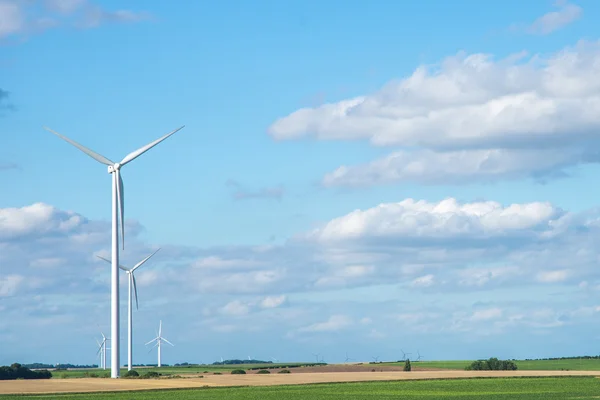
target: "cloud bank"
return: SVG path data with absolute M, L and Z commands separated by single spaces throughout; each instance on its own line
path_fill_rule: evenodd
M 437 67 L 419 66 L 409 77 L 388 83 L 378 92 L 312 108 L 303 108 L 275 121 L 269 128 L 269 134 L 276 140 L 311 138 L 318 140 L 365 141 L 374 146 L 397 148 L 394 152 L 380 159 L 360 165 L 343 165 L 323 177 L 324 186 L 361 186 L 408 181 L 428 184 L 481 182 L 530 177 L 539 181 L 567 175 L 574 166 L 599 162 L 598 148 L 600 127 L 600 80 L 596 68 L 600 60 L 600 41 L 582 41 L 553 54 L 528 56 L 523 52 L 498 61 L 488 54 L 459 54 L 446 58 Z

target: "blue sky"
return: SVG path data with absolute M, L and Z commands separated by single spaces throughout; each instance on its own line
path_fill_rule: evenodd
M 164 362 L 203 361 L 247 356 L 299 360 L 321 351 L 327 361 L 340 361 L 351 348 L 357 358 L 398 358 L 399 349 L 420 349 L 426 358 L 525 357 L 595 353 L 599 287 L 597 241 L 600 237 L 596 197 L 597 153 L 600 99 L 598 26 L 593 22 L 600 5 L 593 1 L 463 2 L 358 2 L 326 1 L 182 3 L 176 8 L 159 1 L 128 2 L 80 0 L 0 1 L 0 176 L 4 189 L 0 201 L 0 318 L 17 322 L 0 326 L 0 362 L 93 362 L 97 322 L 108 333 L 108 268 L 93 256 L 109 254 L 110 178 L 103 167 L 42 129 L 46 125 L 115 160 L 185 123 L 185 129 L 122 169 L 126 187 L 127 248 L 123 257 L 132 264 L 158 246 L 164 249 L 139 273 L 140 309 L 135 315 L 137 362 L 154 360 L 142 347 L 162 317 L 167 337 L 179 345 L 165 352 Z M 32 347 L 25 339 L 44 328 L 49 338 Z

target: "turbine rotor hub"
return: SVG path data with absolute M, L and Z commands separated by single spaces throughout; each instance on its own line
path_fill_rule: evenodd
M 108 168 L 108 173 L 111 174 L 119 170 L 121 166 L 121 164 L 120 163 L 116 163 L 112 165 L 109 165 Z

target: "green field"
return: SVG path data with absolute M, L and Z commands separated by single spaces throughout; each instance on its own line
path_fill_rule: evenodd
M 140 400 L 144 399 L 163 400 L 179 400 L 198 399 L 202 400 L 225 399 L 264 400 L 297 399 L 326 400 L 396 399 L 400 398 L 408 400 L 451 399 L 455 400 L 468 399 L 516 400 L 589 399 L 597 399 L 600 392 L 600 380 L 592 377 L 566 377 L 562 378 L 505 378 L 409 381 L 328 384 L 282 386 L 193 389 L 101 393 L 89 394 L 5 396 L 0 395 L 0 399 L 59 399 L 86 400 L 115 399 Z
M 519 370 L 579 370 L 600 371 L 600 359 L 560 359 L 558 360 L 517 360 L 515 362 Z M 466 361 L 411 361 L 413 367 L 453 369 L 463 369 L 473 361 Z M 405 363 L 382 363 L 377 365 L 397 365 L 401 366 Z
M 228 373 L 232 370 L 237 369 L 266 368 L 281 367 L 300 367 L 307 364 L 303 363 L 282 363 L 278 364 L 273 363 L 269 364 L 261 364 L 213 365 L 175 366 L 160 367 L 162 368 L 152 367 L 133 367 L 139 374 L 150 371 L 155 371 L 165 375 L 194 374 L 204 374 L 206 370 L 210 374 L 217 372 Z M 92 369 L 81 369 L 62 371 L 52 371 L 53 379 L 68 378 L 78 378 L 88 376 L 88 374 L 96 374 L 100 377 L 106 376 L 110 376 L 110 367 L 105 370 L 97 368 Z M 121 377 L 127 372 L 127 368 L 121 368 Z

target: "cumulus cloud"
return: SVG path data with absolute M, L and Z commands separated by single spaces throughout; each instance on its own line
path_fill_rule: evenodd
M 124 23 L 135 22 L 149 18 L 147 13 L 121 9 L 115 10 L 107 10 L 88 0 L 35 0 L 31 1 L 11 0 L 0 0 L 0 39 L 12 37 L 19 35 L 38 33 L 48 29 L 64 25 L 82 28 L 92 28 L 108 23 Z
M 497 61 L 489 54 L 459 54 L 447 58 L 437 67 L 420 66 L 409 77 L 388 83 L 378 92 L 316 107 L 300 109 L 274 122 L 269 128 L 270 135 L 277 140 L 288 140 L 309 137 L 319 140 L 364 140 L 375 146 L 400 148 L 382 159 L 361 165 L 342 166 L 324 177 L 323 184 L 327 186 L 356 186 L 404 181 L 461 183 L 525 177 L 550 178 L 568 173 L 568 168 L 579 164 L 598 163 L 597 145 L 600 140 L 600 80 L 596 71 L 600 56 L 600 42 L 581 41 L 554 54 L 528 56 L 524 52 Z
M 474 238 L 481 239 L 511 235 L 519 236 L 533 234 L 538 236 L 546 230 L 552 230 L 551 221 L 558 220 L 564 213 L 549 203 L 540 202 L 505 206 L 493 201 L 460 204 L 456 199 L 451 198 L 435 203 L 407 199 L 397 203 L 387 203 L 365 210 L 356 210 L 344 216 L 332 220 L 323 226 L 312 231 L 307 237 L 322 241 L 352 239 L 369 237 L 407 239 L 411 241 L 420 238 Z
M 342 215 L 309 232 L 300 234 L 279 245 L 198 248 L 161 245 L 162 250 L 138 271 L 137 280 L 141 306 L 136 315 L 136 332 L 153 331 L 158 318 L 178 335 L 168 339 L 193 346 L 200 338 L 216 343 L 223 338 L 225 348 L 240 341 L 231 337 L 239 334 L 255 346 L 261 346 L 255 335 L 269 333 L 270 342 L 264 344 L 264 352 L 291 339 L 294 343 L 292 354 L 317 336 L 324 347 L 333 333 L 345 329 L 349 340 L 365 343 L 376 336 L 384 346 L 396 330 L 417 341 L 425 335 L 463 335 L 465 331 L 486 334 L 526 329 L 545 330 L 580 325 L 596 305 L 593 289 L 600 283 L 597 267 L 600 228 L 598 211 L 570 213 L 544 202 L 508 205 L 491 202 L 461 203 L 454 199 L 431 202 L 408 199 Z M 3 342 L 15 349 L 38 328 L 59 325 L 74 336 L 51 335 L 52 343 L 82 342 L 72 355 L 75 359 L 85 353 L 83 339 L 96 333 L 96 321 L 108 327 L 110 269 L 94 255 L 109 256 L 110 224 L 41 203 L 23 207 L 0 209 L 0 296 L 4 307 L 2 317 L 16 321 L 9 333 L 21 339 Z M 536 303 L 519 308 L 510 303 L 515 296 L 560 285 L 590 298 L 579 304 L 588 308 L 577 313 L 566 306 Z M 159 246 L 142 242 L 140 225 L 128 220 L 127 244 L 122 263 L 130 266 Z M 503 302 L 482 307 L 458 301 L 468 292 L 474 298 L 485 292 L 485 299 L 500 298 Z M 399 296 L 393 301 L 381 301 L 378 294 L 392 291 Z M 404 302 L 400 291 L 409 293 L 414 302 Z M 9 340 L 9 334 L 0 329 L 0 339 Z M 42 350 L 35 343 L 32 358 Z M 185 352 L 178 353 L 182 361 L 191 356 Z M 59 356 L 46 349 L 44 355 Z M 528 289 L 515 292 L 516 286 Z

